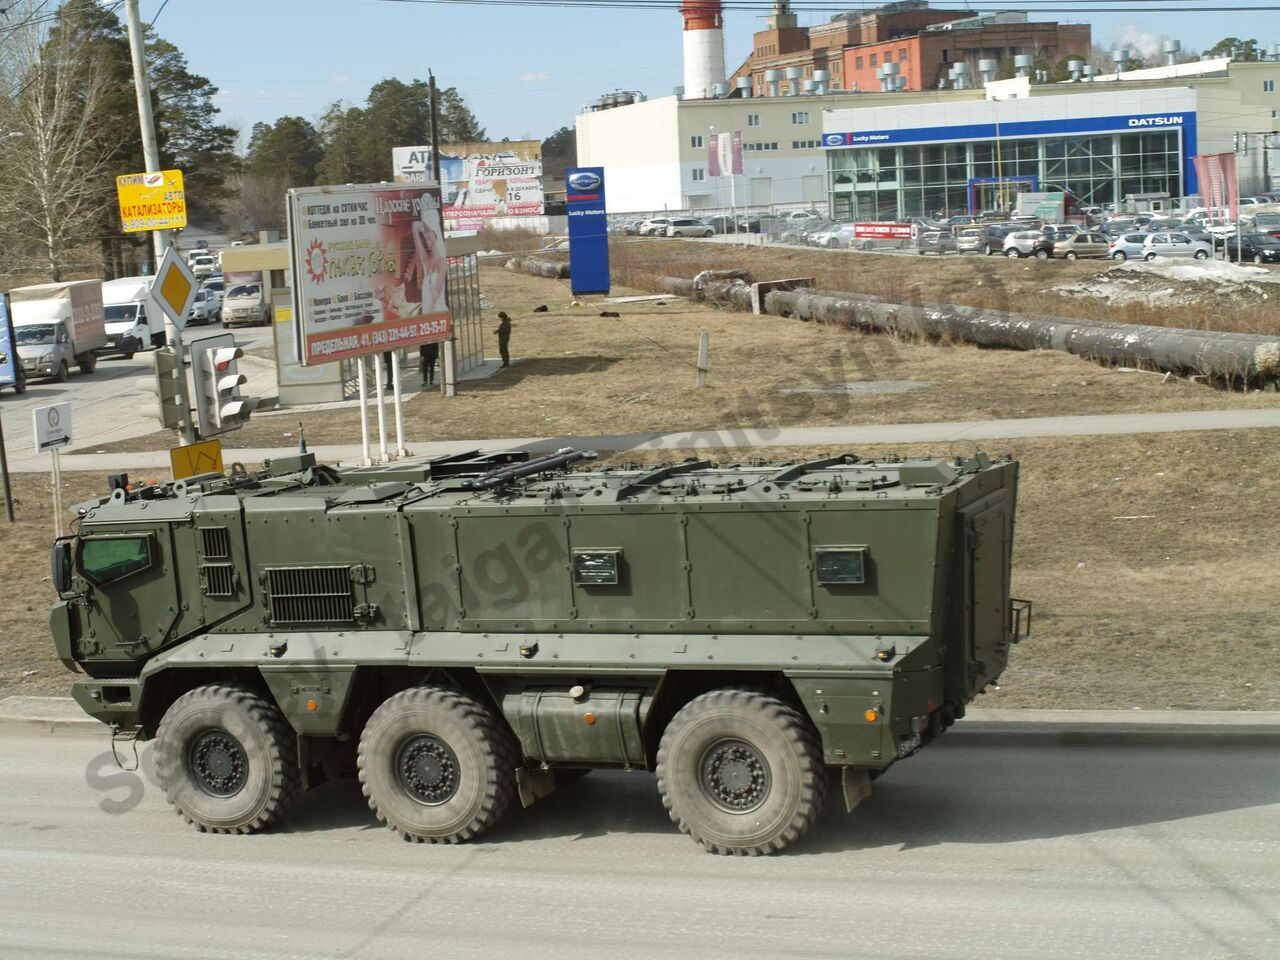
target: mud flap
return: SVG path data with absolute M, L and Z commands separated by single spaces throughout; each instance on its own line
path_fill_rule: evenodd
M 556 787 L 555 777 L 553 771 L 520 767 L 516 769 L 517 791 L 522 807 L 527 808 L 537 801 L 553 792 Z
M 861 802 L 870 796 L 871 791 L 869 774 L 866 769 L 846 766 L 842 767 L 841 786 L 847 812 L 851 813 Z

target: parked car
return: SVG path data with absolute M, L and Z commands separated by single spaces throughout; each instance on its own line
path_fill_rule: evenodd
M 826 220 L 825 216 L 817 211 L 809 210 L 807 211 L 790 211 L 778 215 L 780 219 L 791 221 L 796 220 Z
M 634 219 L 625 221 L 621 224 L 621 232 L 627 236 L 635 236 L 639 235 L 639 228 L 643 221 Z
M 1237 249 L 1237 237 L 1229 236 L 1225 241 L 1225 250 L 1228 259 L 1237 262 L 1250 261 L 1255 264 L 1272 263 L 1280 263 L 1280 239 L 1266 233 L 1247 233 L 1240 236 Z
M 196 292 L 187 321 L 189 325 L 203 325 L 211 323 L 218 319 L 218 306 L 219 302 L 216 294 L 211 294 L 208 290 L 201 288 Z
M 1031 257 L 1041 260 L 1048 259 L 1054 255 L 1055 243 L 1040 231 L 1028 230 L 1019 230 L 1010 233 L 1005 237 L 1003 245 L 1003 252 L 1005 256 L 1010 258 Z
M 210 297 L 216 301 L 213 319 L 220 320 L 223 300 L 225 295 L 225 285 L 223 275 L 219 274 L 211 277 L 202 282 L 201 288 L 209 293 Z
M 918 253 L 922 255 L 932 252 L 940 255 L 958 252 L 957 241 L 956 237 L 949 231 L 923 231 L 918 234 L 916 245 Z
M 1081 232 L 1081 226 L 1074 224 L 1044 224 L 1040 230 L 1052 239 L 1058 240 L 1075 234 Z
M 192 272 L 197 279 L 201 279 L 212 275 L 218 272 L 218 266 L 214 256 L 207 254 L 193 255 L 190 260 L 189 265 Z
M 1109 250 L 1109 255 L 1112 260 L 1123 261 L 1133 258 L 1140 259 L 1144 252 L 1144 244 L 1149 235 L 1141 232 L 1134 232 L 1121 235 L 1112 239 Z
M 977 253 L 988 255 L 1000 253 L 1003 249 L 1004 240 L 1010 229 L 997 224 L 988 224 L 981 226 L 970 227 L 962 230 L 957 240 L 957 253 Z
M 811 232 L 809 238 L 809 244 L 826 249 L 835 249 L 844 245 L 841 239 L 843 231 L 846 225 L 832 223 L 821 229 Z
M 1246 220 L 1242 220 L 1242 225 L 1253 233 L 1264 233 L 1276 237 L 1280 237 L 1280 213 L 1266 212 L 1259 212 Z
M 1105 258 L 1109 256 L 1111 245 L 1107 237 L 1099 232 L 1093 231 L 1085 233 L 1078 233 L 1059 239 L 1055 242 L 1054 254 L 1068 260 L 1075 260 L 1079 258 Z
M 666 227 L 666 237 L 711 237 L 715 232 L 711 226 L 704 221 L 692 218 L 678 218 L 670 220 Z
M 1184 232 L 1148 234 L 1143 246 L 1143 259 L 1149 261 L 1159 257 L 1193 257 L 1197 260 L 1207 260 L 1213 253 L 1213 246 L 1203 241 L 1194 240 Z
M 666 227 L 671 223 L 671 218 L 649 218 L 640 222 L 638 228 L 638 235 L 643 236 L 664 236 L 666 231 Z

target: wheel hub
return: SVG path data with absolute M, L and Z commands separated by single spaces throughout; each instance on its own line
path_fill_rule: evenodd
M 188 765 L 197 786 L 208 795 L 219 798 L 228 798 L 238 793 L 248 780 L 248 760 L 240 741 L 223 729 L 208 729 L 193 739 L 188 756 Z
M 457 759 L 450 747 L 437 737 L 427 734 L 420 734 L 407 739 L 399 749 L 395 764 L 396 775 L 401 786 L 412 799 L 421 804 L 431 806 L 443 804 L 453 797 L 458 790 L 459 768 Z
M 699 767 L 700 785 L 705 795 L 721 808 L 732 813 L 748 813 L 762 805 L 767 798 L 771 787 L 771 779 L 768 765 L 754 746 L 742 740 L 726 739 L 711 745 L 704 754 Z

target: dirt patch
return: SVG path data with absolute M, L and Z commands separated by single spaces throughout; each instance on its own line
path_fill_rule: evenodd
M 957 420 L 1149 411 L 1236 409 L 1277 405 L 1276 394 L 1234 394 L 1153 374 L 1103 368 L 1056 351 L 989 351 L 969 345 L 911 343 L 840 327 L 722 310 L 674 298 L 619 304 L 584 298 L 574 301 L 566 283 L 486 267 L 481 280 L 486 299 L 513 316 L 512 366 L 487 380 L 463 383 L 455 400 L 427 392 L 410 397 L 405 407 L 405 431 L 411 440 L 467 439 Z M 359 443 L 359 412 L 349 409 L 256 416 L 242 429 L 224 438 L 226 448 L 291 446 L 300 419 L 311 443 Z M 878 381 L 911 381 L 930 385 L 907 393 L 878 393 L 866 388 L 826 389 L 833 384 L 868 384 Z M 166 448 L 171 437 L 160 433 L 91 449 L 110 451 Z M 694 387 L 699 334 L 710 334 L 710 374 L 707 388 Z
M 949 303 L 1047 316 L 1263 334 L 1280 334 L 1280 295 L 1254 300 L 1223 293 L 1221 278 L 1202 283 L 1166 278 L 1165 286 L 1185 287 L 1187 298 L 1163 303 L 1136 298 L 1118 301 L 1100 297 L 1083 297 L 1062 292 L 1062 286 L 1085 283 L 1115 267 L 1108 260 L 1011 260 L 996 256 L 911 256 L 779 248 L 733 247 L 725 244 L 674 240 L 616 240 L 611 246 L 611 262 L 618 281 L 649 289 L 657 276 L 691 277 L 703 269 L 745 268 L 759 279 L 813 276 L 820 288 L 866 294 L 899 303 Z M 1275 267 L 1259 268 L 1280 279 Z
M 1034 601 L 1033 633 L 1015 652 L 1000 687 L 980 699 L 981 705 L 1096 709 L 1145 708 L 1280 709 L 1280 620 L 1274 614 L 1276 571 L 1280 566 L 1280 452 L 1273 431 L 1248 431 L 1003 442 L 988 453 L 1012 452 L 1022 462 L 1015 550 L 1014 594 Z M 66 693 L 72 678 L 55 659 L 47 626 L 50 517 L 47 476 L 15 476 L 20 521 L 16 527 L 0 526 L 0 575 L 7 586 L 0 598 L 0 693 Z M 844 450 L 800 448 L 725 452 L 719 461 L 803 458 Z M 971 443 L 851 451 L 866 456 L 888 453 L 950 455 L 973 452 Z M 69 503 L 103 489 L 102 477 L 70 473 L 64 478 Z M 638 452 L 603 459 L 603 463 L 673 459 L 673 454 Z

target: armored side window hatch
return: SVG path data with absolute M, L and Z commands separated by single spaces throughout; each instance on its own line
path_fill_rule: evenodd
M 573 550 L 573 583 L 577 586 L 617 585 L 620 581 L 620 567 L 621 549 L 607 549 Z
M 821 584 L 860 584 L 866 582 L 866 562 L 867 548 L 863 546 L 830 546 L 815 548 L 815 569 L 817 582 Z

